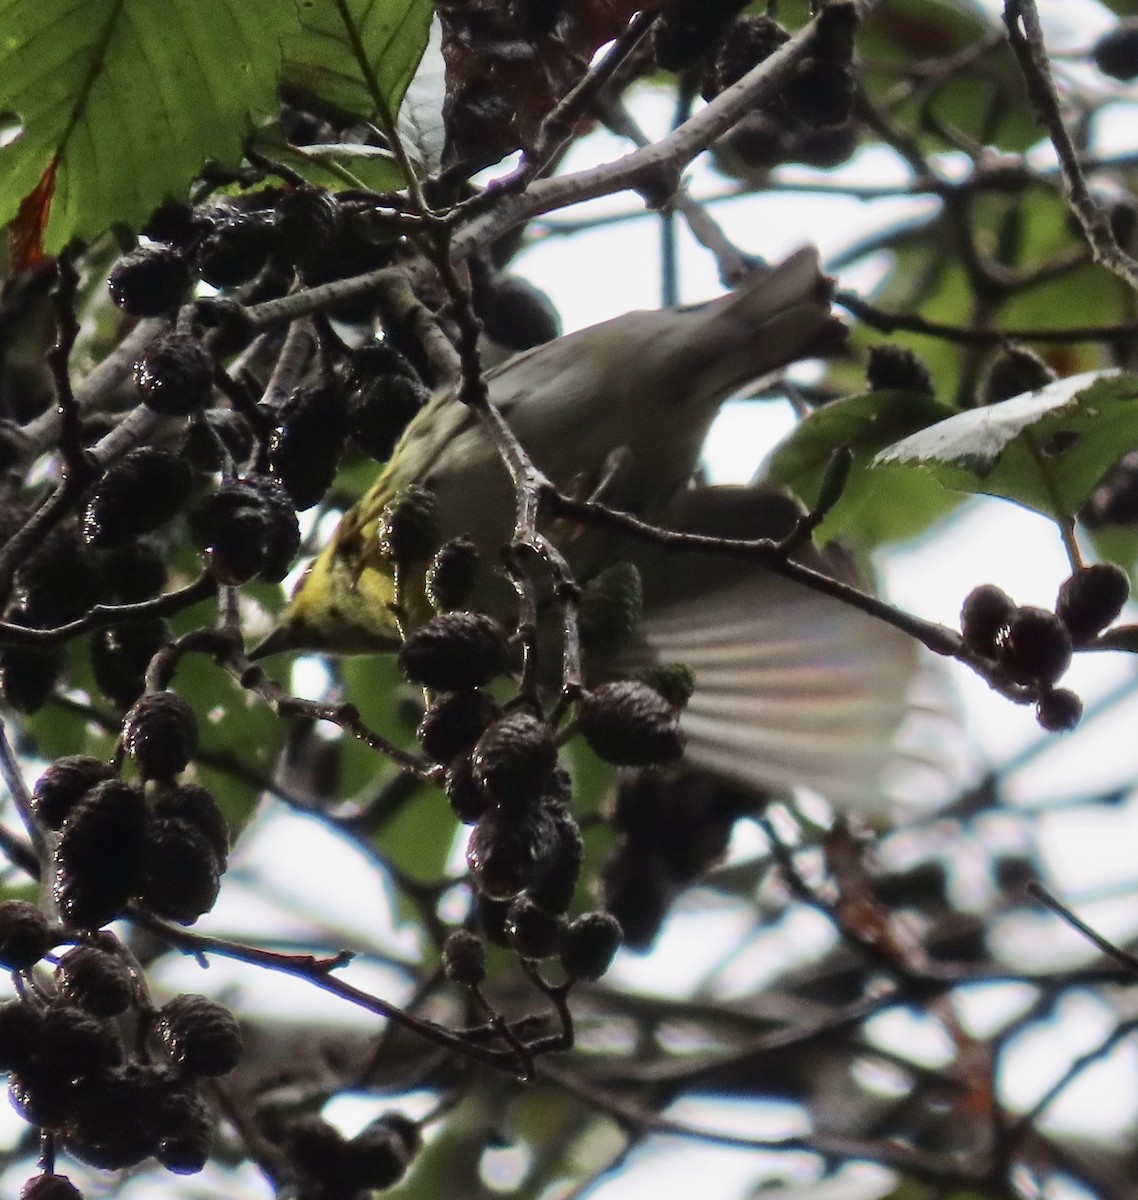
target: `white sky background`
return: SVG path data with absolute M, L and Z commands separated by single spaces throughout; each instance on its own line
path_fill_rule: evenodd
M 321 880 L 296 908 L 318 929 L 342 932 L 345 944 L 370 944 L 395 956 L 414 951 L 413 930 L 396 928 L 373 872 L 313 823 L 277 815 L 238 857 L 217 910 L 202 922 L 203 930 L 252 929 L 268 937 L 281 934 L 281 910 L 263 888 L 276 884 L 293 904 L 305 880 Z M 900 606 L 954 626 L 964 594 L 978 583 L 997 582 L 1018 601 L 1050 607 L 1068 566 L 1053 524 L 1008 504 L 977 500 L 928 540 L 892 553 L 884 569 L 889 594 Z M 648 216 L 595 230 L 588 237 L 548 238 L 518 259 L 515 268 L 548 292 L 562 314 L 566 331 L 659 302 L 659 222 Z M 891 1176 L 873 1167 L 852 1167 L 836 1180 L 817 1186 L 809 1159 L 770 1158 L 654 1138 L 617 1177 L 589 1194 L 597 1200 L 667 1200 L 688 1194 L 726 1200 L 747 1195 L 761 1171 L 785 1172 L 795 1200 L 859 1200 L 886 1191 Z M 739 247 L 775 260 L 809 240 L 829 257 L 865 234 L 929 206 L 927 200 L 871 202 L 790 193 L 717 205 L 713 213 Z M 1130 900 L 1091 899 L 1114 881 L 1131 880 L 1138 837 L 1138 804 L 1103 813 L 1056 814 L 1042 823 L 1042 851 L 1058 890 L 1089 897 L 1081 913 L 1109 936 L 1126 937 L 1136 928 Z M 1061 799 L 1076 785 L 1138 778 L 1137 702 L 1078 732 L 1078 756 L 1064 752 L 1063 741 L 1024 768 L 1014 789 L 1024 804 Z M 707 924 L 697 907 L 683 907 L 652 955 L 623 958 L 612 979 L 626 986 L 681 992 L 745 933 L 731 913 L 720 913 L 721 939 L 707 942 Z M 1076 1055 L 1100 1039 L 1112 1016 L 1105 1002 L 1088 993 L 1072 999 L 1047 1030 L 1027 1037 L 1007 1080 L 1008 1099 L 1028 1107 Z M 269 1005 L 371 1028 L 373 1019 L 300 983 L 223 961 L 213 962 L 206 977 L 190 959 L 168 965 L 162 980 L 173 990 L 231 991 L 252 1008 Z M 1128 1133 L 1138 1111 L 1135 1085 L 1138 1053 L 1129 1045 L 1069 1089 L 1049 1118 L 1064 1128 L 1099 1136 Z M 791 424 L 789 410 L 774 404 L 731 404 L 713 428 L 706 459 L 715 482 L 745 481 Z M 1040 739 L 1032 714 L 992 694 L 967 671 L 953 671 L 971 733 L 990 762 L 999 765 Z M 799 1132 L 802 1117 L 790 1107 L 684 1102 L 675 1117 L 750 1135 Z M 1113 21 L 1093 0 L 1040 0 L 1055 45 L 1087 44 Z M 933 1018 L 895 1014 L 876 1022 L 870 1032 L 885 1044 L 901 1042 L 928 1063 L 948 1060 L 951 1050 Z M 1086 955 L 1077 937 L 1042 917 L 1037 935 L 1022 928 L 1007 931 L 1025 964 Z M 682 299 L 703 300 L 721 291 L 714 261 L 676 221 Z M 977 988 L 959 1004 L 964 1023 L 981 1033 L 1023 1005 L 1026 988 Z M 1084 656 L 1070 672 L 1070 683 L 1089 703 L 1131 673 L 1130 659 Z M 892 154 L 869 150 L 826 178 L 878 183 L 905 176 Z M 806 913 L 785 928 L 786 952 L 807 960 L 827 944 L 833 933 L 819 917 Z M 600 131 L 572 151 L 565 171 L 626 154 L 628 144 Z M 635 111 L 650 137 L 664 133 L 671 116 L 671 97 L 642 95 Z M 601 214 L 635 212 L 638 198 L 625 194 L 556 214 L 551 223 Z M 762 986 L 763 965 L 742 954 L 722 980 L 737 993 Z M 376 964 L 359 964 L 343 975 L 398 1001 L 394 978 Z M 186 1194 L 173 1179 L 155 1175 L 123 1189 L 129 1200 Z M 724 183 L 701 159 L 688 174 L 693 196 L 720 190 Z M 328 1113 L 354 1133 L 376 1108 L 344 1102 Z M 486 1172 L 508 1191 L 518 1164 L 507 1153 L 487 1160 Z M 206 1196 L 223 1196 L 232 1185 L 211 1171 L 194 1181 Z M 869 290 L 873 267 L 842 273 L 841 286 Z M 15 1137 L 22 1124 L 0 1104 L 0 1138 Z M 240 1194 L 257 1195 L 264 1191 L 252 1173 L 241 1181 Z M 811 173 L 796 166 L 785 174 L 806 178 Z M 992 831 L 1014 845 L 1015 831 Z M 0 1193 L 16 1190 L 6 1177 Z

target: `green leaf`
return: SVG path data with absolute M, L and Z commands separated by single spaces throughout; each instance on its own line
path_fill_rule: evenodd
M 875 8 L 858 32 L 858 52 L 865 65 L 862 75 L 871 97 L 889 102 L 893 118 L 915 127 L 921 144 L 931 149 L 945 149 L 945 140 L 936 127 L 954 129 L 1007 150 L 1024 150 L 1038 141 L 1040 132 L 1017 63 L 1004 38 L 978 60 L 953 72 L 934 73 L 899 104 L 895 102 L 897 76 L 894 70 L 882 69 L 883 64 L 895 64 L 910 72 L 919 63 L 948 58 L 968 47 L 974 48 L 1001 27 L 977 0 L 892 0 Z
M 382 124 L 394 119 L 427 43 L 433 8 L 429 0 L 298 0 L 300 30 L 284 38 L 284 78 L 330 102 Z
M 908 434 L 944 420 L 956 411 L 923 394 L 885 390 L 847 397 L 824 406 L 807 416 L 772 454 L 766 465 L 766 477 L 793 490 L 808 505 L 816 504 L 827 468 L 835 451 L 844 446 L 853 452 L 853 465 L 841 498 L 816 532 L 816 540 L 822 545 L 840 534 L 850 537 L 866 548 L 916 535 L 955 504 L 936 482 L 915 472 L 904 478 L 896 476 L 886 481 L 868 469 L 875 454 Z
M 324 143 L 296 146 L 286 141 L 277 125 L 272 123 L 256 131 L 252 145 L 261 154 L 273 161 L 290 167 L 314 186 L 335 189 L 351 188 L 380 192 L 393 190 L 403 185 L 402 175 L 392 152 L 384 147 L 345 143 Z
M 272 777 L 288 728 L 257 696 L 241 688 L 229 675 L 204 655 L 189 655 L 181 660 L 171 688 L 191 704 L 197 717 L 199 729 L 199 755 L 195 763 L 199 780 L 213 792 L 235 837 L 248 822 L 262 795 L 261 781 Z
M 1079 509 L 1107 469 L 1138 443 L 1138 376 L 1094 372 L 1054 382 L 1045 388 L 993 405 L 963 412 L 908 437 L 876 455 L 872 467 L 924 468 L 947 489 L 1003 497 L 1054 518 L 1070 517 Z
M 0 0 L 0 27 L 4 29 L 5 69 L 0 82 L 0 110 L 19 115 L 21 134 L 0 148 L 0 223 L 14 219 L 19 206 L 54 164 L 55 179 L 44 249 L 55 252 L 75 236 L 90 239 L 115 223 L 139 224 L 167 194 L 180 194 L 206 158 L 237 162 L 248 119 L 275 112 L 280 39 L 298 24 L 293 5 L 274 0 L 166 0 L 161 5 L 123 0 Z
M 389 861 L 402 871 L 426 882 L 443 877 L 458 824 L 444 796 L 435 788 L 422 785 L 375 830 L 371 840 Z M 344 659 L 339 668 L 348 689 L 347 695 L 369 727 L 402 748 L 417 752 L 419 748 L 415 736 L 415 722 L 407 719 L 407 706 L 399 701 L 410 690 L 397 669 L 394 656 L 370 655 Z M 348 735 L 341 739 L 345 794 L 371 791 L 393 774 L 390 762 L 381 755 Z

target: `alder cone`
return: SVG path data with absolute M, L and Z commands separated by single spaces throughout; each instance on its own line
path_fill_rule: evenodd
M 122 740 L 124 748 L 137 764 L 144 778 L 168 778 L 184 770 L 197 747 L 197 722 L 192 707 L 180 696 L 170 690 L 144 693 L 124 717 L 122 728 Z
M 142 878 L 139 896 L 141 903 L 151 912 L 184 925 L 190 925 L 214 906 L 219 891 L 222 866 L 207 838 L 189 822 L 176 818 L 154 817 L 149 824 L 144 844 Z
M 116 771 L 103 760 L 84 755 L 72 755 L 59 758 L 46 769 L 35 785 L 32 798 L 32 806 L 37 818 L 49 829 L 59 831 L 68 815 L 90 790 L 100 783 L 116 777 Z
M 21 1189 L 19 1200 L 83 1200 L 82 1194 L 67 1176 L 52 1174 L 42 1174 L 28 1180 Z
M 1069 666 L 1072 655 L 1071 639 L 1066 627 L 1056 615 L 1043 609 L 1027 606 L 1017 609 L 1006 627 L 1000 631 L 997 641 L 998 660 L 1013 680 L 1024 685 L 1036 684 L 1051 685 L 1059 679 Z
M 475 934 L 466 930 L 454 930 L 447 938 L 442 949 L 442 960 L 444 972 L 449 980 L 464 986 L 478 986 L 485 977 L 486 971 L 484 946 L 482 940 Z
M 545 722 L 525 712 L 515 711 L 506 714 L 488 728 L 477 741 L 471 754 L 474 780 L 494 803 L 513 806 L 529 804 L 539 798 L 547 788 L 557 763 L 557 748 L 551 730 Z
M 1056 604 L 1056 614 L 1076 640 L 1085 640 L 1095 637 L 1118 617 L 1130 594 L 1129 578 L 1124 570 L 1112 563 L 1099 563 L 1081 568 L 1066 579 L 1060 587 Z
M 179 1070 L 190 1076 L 217 1076 L 229 1073 L 238 1063 L 242 1049 L 242 1035 L 237 1021 L 226 1007 L 200 994 L 182 994 L 170 1001 L 160 1010 L 154 1033 L 172 1064 Z
M 208 405 L 211 397 L 214 368 L 213 357 L 202 343 L 188 333 L 172 332 L 157 339 L 148 347 L 134 367 L 134 380 L 147 407 L 166 416 L 187 416 Z
M 125 256 L 110 270 L 107 283 L 113 302 L 131 316 L 142 317 L 158 317 L 176 307 L 188 291 L 192 276 L 190 268 L 180 251 L 169 245 L 156 245 L 136 249 Z
M 619 681 L 602 685 L 585 694 L 579 705 L 578 719 L 581 731 L 591 749 L 601 758 L 616 765 L 638 767 L 666 765 L 682 757 L 685 740 L 679 721 L 679 714 L 666 700 L 646 684 L 633 681 Z
M 607 971 L 623 941 L 623 932 L 619 921 L 611 913 L 597 911 L 583 914 L 570 923 L 565 933 L 561 957 L 562 965 L 572 977 L 588 980 L 597 980 Z
M 82 928 L 96 929 L 118 916 L 136 890 L 140 877 L 147 813 L 141 792 L 116 778 L 96 785 L 74 808 L 64 822 L 53 855 L 53 894 L 65 923 Z
M 399 666 L 408 680 L 429 688 L 458 691 L 480 687 L 506 671 L 509 665 L 509 654 L 504 630 L 495 620 L 482 614 L 466 612 L 453 612 L 437 616 L 408 637 L 398 655 Z
M 558 845 L 557 834 L 549 815 L 540 807 L 521 813 L 507 812 L 495 807 L 488 810 L 475 826 L 467 846 L 466 858 L 474 886 L 483 895 L 494 900 L 510 899 L 541 878 L 548 868 Z
M 489 694 L 478 689 L 444 693 L 435 697 L 420 722 L 417 735 L 424 752 L 436 762 L 446 763 L 470 749 L 488 727 L 501 714 L 498 705 Z
M 117 1016 L 127 1011 L 134 1001 L 134 981 L 129 968 L 120 956 L 92 946 L 78 946 L 62 955 L 56 970 L 55 981 L 60 994 L 69 1002 L 97 1017 L 108 1018 Z
M 130 451 L 109 468 L 93 489 L 83 513 L 83 536 L 88 544 L 100 548 L 117 548 L 157 529 L 179 513 L 189 496 L 193 481 L 193 472 L 188 463 L 166 448 L 146 446 Z
M 33 903 L 20 900 L 11 900 L 0 903 L 0 965 L 8 970 L 21 971 L 27 970 L 42 958 L 52 944 L 52 933 L 50 924 L 45 914 Z

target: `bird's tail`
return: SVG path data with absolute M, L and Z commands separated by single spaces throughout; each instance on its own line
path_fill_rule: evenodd
M 804 786 L 822 795 L 837 808 L 858 811 L 874 820 L 886 817 L 899 795 L 912 803 L 913 780 L 920 774 L 922 789 L 946 791 L 957 772 L 950 762 L 925 763 L 931 723 L 948 730 L 955 721 L 943 694 L 930 706 L 925 685 L 936 666 L 923 659 L 916 642 L 893 627 L 830 596 L 752 564 L 706 556 L 650 554 L 638 560 L 645 582 L 646 615 L 642 629 L 644 654 L 652 660 L 684 662 L 694 673 L 695 689 L 682 718 L 688 738 L 687 763 L 763 793 Z M 730 537 L 780 537 L 794 518 L 794 503 L 767 488 L 693 488 L 679 497 L 661 524 Z M 807 550 L 808 565 L 832 573 L 844 573 L 834 557 Z M 938 732 L 934 741 L 946 747 L 951 739 Z M 912 753 L 915 738 L 922 744 L 920 754 Z
M 731 292 L 712 301 L 678 311 L 677 315 L 690 321 L 687 335 L 677 347 L 678 369 L 698 369 L 703 382 L 702 393 L 720 398 L 797 360 L 830 353 L 842 343 L 847 331 L 830 310 L 834 282 L 821 271 L 816 248 L 804 247 L 776 266 L 755 268 Z

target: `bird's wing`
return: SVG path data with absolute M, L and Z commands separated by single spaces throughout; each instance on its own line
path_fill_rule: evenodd
M 683 662 L 694 671 L 696 687 L 682 719 L 688 738 L 687 762 L 762 791 L 802 786 L 816 790 L 840 808 L 878 809 L 884 806 L 883 777 L 897 753 L 897 737 L 910 708 L 918 657 L 914 642 L 880 622 L 837 601 L 769 573 L 757 573 L 749 580 L 649 611 L 642 628 L 646 645 L 655 660 Z
M 651 660 L 684 662 L 695 672 L 696 689 L 682 719 L 689 738 L 687 760 L 722 777 L 762 790 L 808 787 L 838 806 L 883 816 L 891 803 L 884 780 L 910 757 L 902 732 L 925 706 L 920 694 L 929 668 L 912 639 L 879 620 L 830 597 L 750 563 L 705 555 L 668 554 L 638 545 L 630 551 L 644 578 L 645 608 L 642 654 Z M 659 519 L 663 527 L 734 538 L 781 537 L 789 532 L 802 509 L 782 492 L 761 486 L 692 488 L 680 493 Z M 855 582 L 852 570 L 839 553 L 807 547 L 796 556 L 814 569 Z M 947 710 L 938 699 L 938 721 Z

